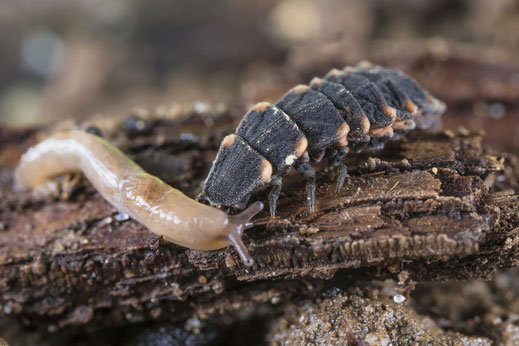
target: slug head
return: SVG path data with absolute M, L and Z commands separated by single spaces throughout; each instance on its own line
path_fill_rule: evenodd
M 235 215 L 228 215 L 228 222 L 225 228 L 226 239 L 234 246 L 243 262 L 248 267 L 253 266 L 254 261 L 245 246 L 241 238 L 245 230 L 253 226 L 253 224 L 249 221 L 264 208 L 263 203 L 257 201 L 240 213 Z

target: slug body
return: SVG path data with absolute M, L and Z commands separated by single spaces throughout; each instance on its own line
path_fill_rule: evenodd
M 61 174 L 80 171 L 87 177 L 103 197 L 120 211 L 127 214 L 144 225 L 153 232 L 178 245 L 199 250 L 213 250 L 233 245 L 246 265 L 254 264 L 241 239 L 244 230 L 251 226 L 250 219 L 263 208 L 262 203 L 257 202 L 238 215 L 229 215 L 218 209 L 197 202 L 155 177 L 147 173 L 115 147 L 102 138 L 80 131 L 71 131 L 57 134 L 29 149 L 22 157 L 15 173 L 17 182 L 29 188 L 36 188 L 55 176 Z
M 315 78 L 307 85 L 299 85 L 293 88 L 273 104 L 262 102 L 252 107 L 243 118 L 235 133 L 224 138 L 201 193 L 197 198 L 207 200 L 209 204 L 244 209 L 251 195 L 262 185 L 269 184 L 273 186 L 269 196 L 270 214 L 275 215 L 277 201 L 281 191 L 282 177 L 293 167 L 307 179 L 306 189 L 309 211 L 313 213 L 316 187 L 315 169 L 309 164 L 310 160 L 318 162 L 326 156 L 330 166 L 337 168 L 338 174 L 336 193 L 343 186 L 348 169 L 342 160 L 349 150 L 381 149 L 388 140 L 397 139 L 403 134 L 415 128 L 428 129 L 438 123 L 445 108 L 444 104 L 432 96 L 414 80 L 399 71 L 364 62 L 354 67 L 346 66 L 343 70 L 333 69 L 323 78 Z

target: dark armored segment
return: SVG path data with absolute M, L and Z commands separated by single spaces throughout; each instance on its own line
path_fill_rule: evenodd
M 367 63 L 361 63 L 353 68 L 347 67 L 343 70 L 332 69 L 323 79 L 315 78 L 311 81 L 310 86 L 300 85 L 293 88 L 273 105 L 264 102 L 256 105 L 247 113 L 234 134 L 225 137 L 199 197 L 219 206 L 244 208 L 251 194 L 263 184 L 269 184 L 273 186 L 269 194 L 270 214 L 274 216 L 282 185 L 282 176 L 293 167 L 307 179 L 306 189 L 309 211 L 313 212 L 316 186 L 315 171 L 310 164 L 310 160 L 319 161 L 326 155 L 328 165 L 337 170 L 336 192 L 343 186 L 348 169 L 342 160 L 350 148 L 358 151 L 367 147 L 373 149 L 383 148 L 388 139 L 395 139 L 416 127 L 427 130 L 438 122 L 439 116 L 445 109 L 445 105 L 433 97 L 415 81 L 401 72 Z
M 361 68 L 354 68 L 346 67 L 345 72 L 361 76 L 374 83 L 384 97 L 390 107 L 396 109 L 396 118 L 392 125 L 393 133 L 392 139 L 397 139 L 406 132 L 415 128 L 415 123 L 412 119 L 418 112 L 418 108 L 410 99 L 404 91 L 388 78 Z M 385 137 L 372 140 L 370 144 L 370 148 L 377 148 L 384 144 L 389 138 Z
M 396 118 L 396 110 L 388 105 L 384 97 L 375 84 L 364 77 L 335 69 L 332 69 L 324 78 L 326 80 L 337 83 L 342 85 L 351 92 L 361 106 L 373 127 L 380 128 L 390 126 Z
M 390 80 L 404 92 L 419 109 L 419 115 L 415 119 L 417 126 L 421 129 L 428 129 L 437 123 L 441 114 L 445 111 L 446 107 L 444 103 L 435 98 L 426 90 L 419 85 L 415 80 L 399 71 L 398 70 L 386 68 L 368 63 L 362 63 L 358 65 L 360 69 L 364 69 L 372 73 L 380 75 L 382 78 Z
M 272 172 L 272 166 L 263 156 L 251 147 L 241 138 L 235 135 L 229 135 L 223 140 L 219 151 L 207 178 L 202 191 L 202 196 L 212 204 L 224 206 L 241 206 L 245 207 L 249 197 L 252 192 L 262 185 L 270 181 Z
M 343 119 L 339 111 L 327 97 L 319 92 L 311 89 L 305 85 L 300 85 L 293 88 L 279 100 L 274 104 L 279 108 L 285 112 L 298 126 L 306 136 L 308 140 L 308 150 L 312 159 L 319 161 L 324 155 L 326 148 L 333 146 L 340 146 L 340 140 L 347 137 L 349 131 L 349 127 Z
M 363 111 L 360 105 L 352 94 L 341 85 L 339 84 L 315 77 L 310 83 L 310 87 L 326 96 L 341 113 L 343 118 L 349 126 L 350 130 L 347 138 L 351 147 L 355 150 L 364 148 L 370 140 L 369 132 L 370 124 L 369 120 Z
M 274 166 L 276 174 L 280 173 L 284 173 L 293 166 L 295 162 L 307 150 L 307 140 L 304 134 L 292 120 L 282 111 L 278 108 L 265 102 L 263 102 L 254 106 L 244 117 L 236 130 L 236 134 L 242 138 L 253 148 L 265 157 Z
M 409 119 L 418 112 L 418 107 L 412 102 L 405 92 L 392 81 L 379 74 L 367 70 L 359 69 L 354 69 L 354 74 L 364 77 L 375 84 L 390 106 L 396 109 L 397 113 L 397 118 L 404 120 Z
M 443 112 L 445 107 L 442 103 L 435 98 L 431 96 L 429 92 L 424 89 L 413 79 L 394 69 L 390 69 L 379 66 L 374 66 L 368 71 L 379 74 L 382 78 L 383 77 L 393 81 L 406 92 L 410 99 L 421 109 L 423 113 L 434 113 L 434 114 Z

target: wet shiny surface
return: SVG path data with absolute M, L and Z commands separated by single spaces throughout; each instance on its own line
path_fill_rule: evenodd
M 256 205 L 233 218 L 231 223 L 227 214 L 220 210 L 198 203 L 154 176 L 148 174 L 116 148 L 108 142 L 96 136 L 80 131 L 72 131 L 57 134 L 31 148 L 22 157 L 16 172 L 16 178 L 18 183 L 27 187 L 34 188 L 57 175 L 81 170 L 103 197 L 121 212 L 125 213 L 140 222 L 153 232 L 179 245 L 200 250 L 215 250 L 231 245 L 236 247 L 240 256 L 248 265 L 252 265 L 253 261 L 240 238 L 246 225 L 254 215 L 262 209 Z

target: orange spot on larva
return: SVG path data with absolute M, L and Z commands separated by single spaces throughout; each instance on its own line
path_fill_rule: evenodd
M 386 127 L 380 128 L 371 128 L 370 131 L 370 136 L 377 138 L 384 137 L 392 137 L 393 135 L 393 129 L 391 125 Z
M 271 164 L 268 160 L 264 159 L 262 159 L 261 166 L 261 180 L 265 183 L 271 182 L 270 181 L 273 169 Z
M 413 120 L 411 119 L 406 119 L 408 120 L 399 121 L 395 121 L 392 126 L 394 130 L 402 130 L 404 131 L 415 126 L 415 124 Z
M 311 80 L 310 85 L 312 85 L 317 86 L 321 84 L 323 80 L 321 78 L 315 77 Z
M 346 122 L 344 122 L 337 130 L 336 132 L 339 137 L 342 137 L 347 136 L 350 130 L 350 128 Z
M 359 62 L 357 66 L 363 69 L 368 69 L 374 67 L 374 64 L 366 60 L 361 60 L 363 61 Z
M 390 117 L 392 120 L 396 119 L 396 110 L 393 108 L 389 106 L 385 106 L 383 110 L 383 113 Z
M 431 103 L 433 104 L 437 104 L 441 102 L 437 99 L 429 95 L 428 97 L 427 95 L 427 100 Z
M 371 124 L 369 120 L 366 116 L 363 116 L 362 121 L 362 133 L 365 134 L 369 133 L 369 132 L 371 125 Z
M 346 146 L 348 142 L 347 140 L 347 136 L 350 130 L 350 129 L 347 123 L 343 123 L 337 130 L 336 133 L 339 138 L 338 142 L 337 140 L 337 145 L 342 146 Z
M 309 87 L 306 85 L 301 84 L 296 86 L 293 89 L 294 91 L 298 93 L 301 92 L 308 90 Z
M 231 146 L 234 142 L 236 138 L 236 135 L 234 134 L 233 134 L 226 136 L 222 141 L 221 146 L 226 148 L 227 147 Z
M 418 112 L 418 108 L 416 104 L 411 101 L 412 100 L 407 99 L 405 103 L 405 109 L 414 115 L 415 114 Z
M 348 73 L 352 73 L 356 72 L 356 69 L 354 67 L 350 66 L 347 66 L 343 68 L 343 71 Z
M 297 158 L 298 157 L 302 156 L 307 149 L 308 145 L 308 143 L 307 138 L 303 136 L 298 142 L 295 149 L 296 153 Z
M 252 110 L 257 111 L 263 111 L 269 107 L 270 107 L 271 104 L 267 102 L 260 102 L 256 104 L 252 107 Z
M 348 142 L 348 140 L 346 136 L 344 137 L 339 138 L 339 139 L 336 143 L 337 146 L 339 147 L 343 147 L 347 146 Z
M 338 75 L 342 74 L 342 71 L 339 70 L 334 68 L 335 69 L 333 69 L 328 73 L 335 77 L 340 76 Z

